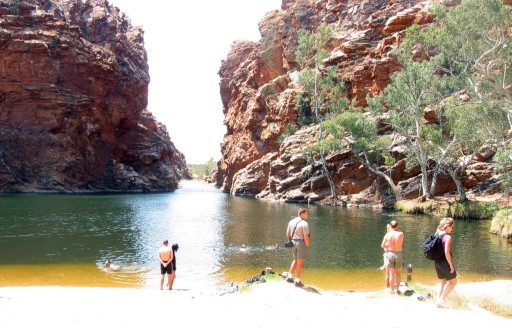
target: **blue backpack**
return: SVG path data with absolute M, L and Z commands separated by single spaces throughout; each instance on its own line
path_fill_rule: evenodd
M 430 236 L 424 241 L 422 248 L 423 246 L 423 251 L 425 258 L 435 261 L 443 257 L 444 255 L 444 250 L 442 242 L 442 236 L 440 236 L 435 234 Z

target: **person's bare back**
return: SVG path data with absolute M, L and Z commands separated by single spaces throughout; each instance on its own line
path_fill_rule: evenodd
M 401 252 L 403 243 L 404 236 L 403 232 L 394 230 L 390 230 L 386 235 L 383 241 L 387 244 L 386 248 L 388 251 L 397 252 Z
M 171 259 L 172 261 L 173 254 L 172 249 L 170 246 L 164 245 L 165 246 L 161 246 L 159 250 L 159 259 L 165 263 L 170 261 Z

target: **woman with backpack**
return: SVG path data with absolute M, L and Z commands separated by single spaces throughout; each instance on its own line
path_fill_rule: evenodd
M 435 260 L 435 268 L 439 281 L 438 298 L 436 303 L 437 307 L 444 308 L 450 308 L 446 301 L 448 295 L 454 288 L 457 283 L 457 274 L 454 267 L 451 253 L 452 243 L 452 236 L 450 235 L 454 229 L 454 220 L 451 218 L 443 218 L 440 223 L 436 232 L 436 234 L 440 237 L 444 251 L 444 255 Z

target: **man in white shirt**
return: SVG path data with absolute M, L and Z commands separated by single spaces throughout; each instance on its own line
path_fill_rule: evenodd
M 292 241 L 293 245 L 292 250 L 294 258 L 293 262 L 291 264 L 287 279 L 288 282 L 294 282 L 296 287 L 302 287 L 303 285 L 300 279 L 304 261 L 307 257 L 310 243 L 310 237 L 309 226 L 307 222 L 309 214 L 308 210 L 304 208 L 299 208 L 297 217 L 291 220 L 288 224 L 286 235 L 287 239 Z M 295 279 L 292 278 L 295 271 Z

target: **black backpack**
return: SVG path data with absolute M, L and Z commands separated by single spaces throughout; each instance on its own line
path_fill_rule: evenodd
M 435 261 L 443 257 L 444 255 L 444 249 L 442 243 L 442 236 L 436 235 L 432 235 L 427 238 L 423 244 L 423 251 L 425 258 Z

